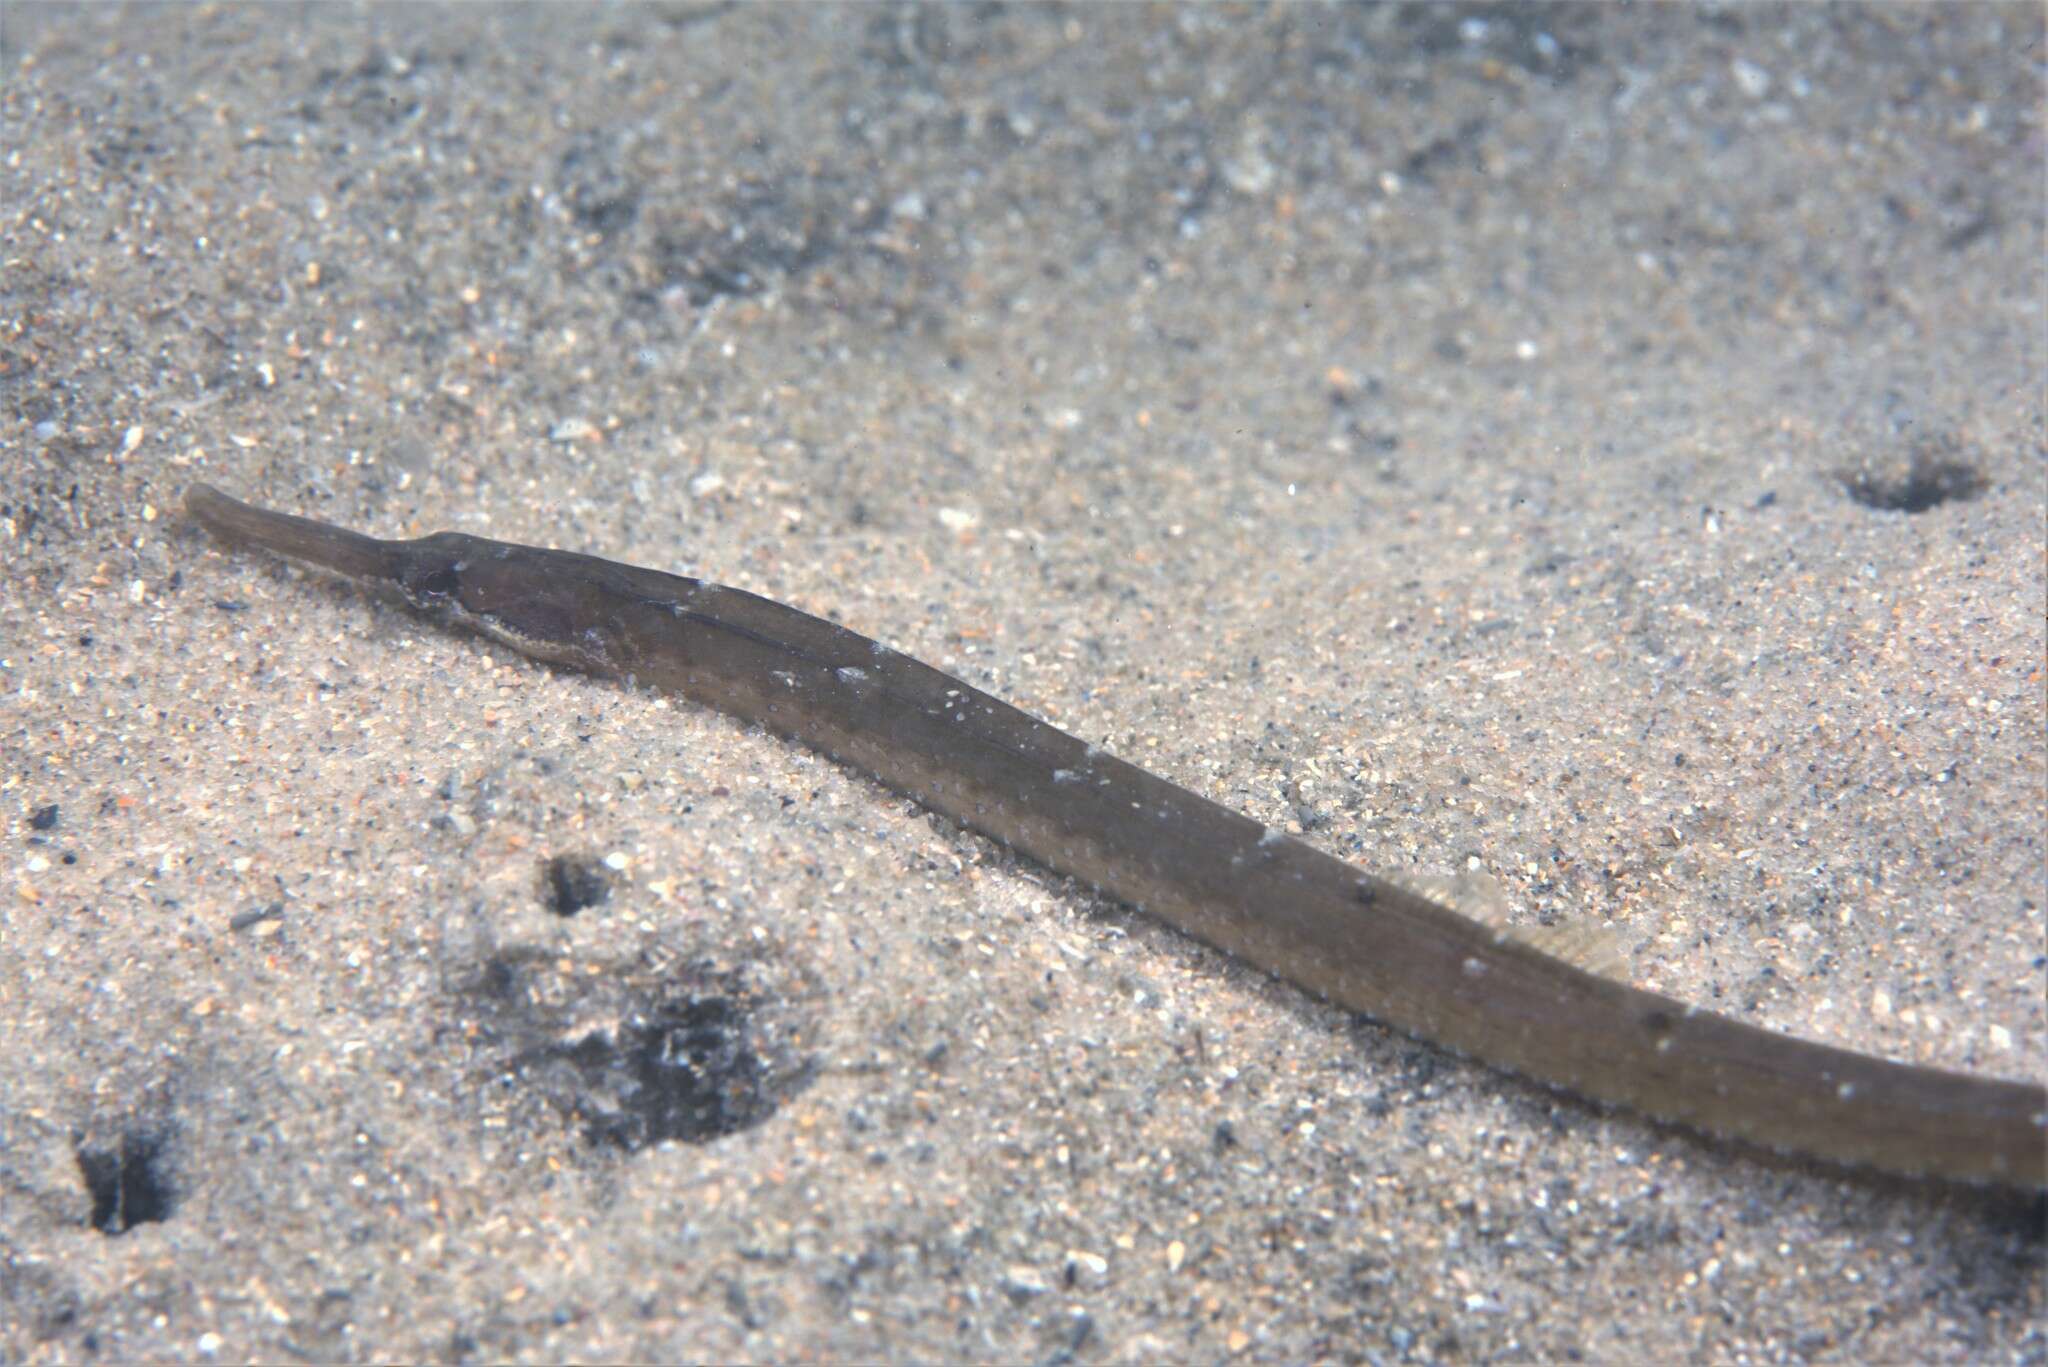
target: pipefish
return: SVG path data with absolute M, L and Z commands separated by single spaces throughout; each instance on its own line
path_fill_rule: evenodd
M 943 815 L 1298 987 L 1413 1036 L 1568 1093 L 1717 1137 L 1842 1164 L 1906 1175 L 2037 1189 L 2048 1187 L 2048 1090 L 2039 1085 L 1900 1063 L 1755 1027 L 1586 969 L 1399 882 L 1364 871 L 1123 761 L 957 679 L 849 630 L 743 590 L 577 554 L 443 532 L 412 540 L 386 540 L 249 505 L 200 484 L 187 492 L 187 511 L 227 545 L 260 548 L 396 595 L 433 618 L 479 631 L 541 661 L 679 695 L 798 741 Z

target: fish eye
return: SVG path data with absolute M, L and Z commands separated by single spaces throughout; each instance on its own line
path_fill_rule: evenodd
M 401 578 L 401 586 L 407 598 L 417 606 L 430 606 L 453 598 L 460 586 L 461 561 L 418 565 L 409 569 Z

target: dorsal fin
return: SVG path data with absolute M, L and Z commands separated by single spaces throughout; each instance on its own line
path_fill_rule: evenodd
M 1508 929 L 1509 906 L 1504 887 L 1497 878 L 1476 868 L 1449 874 L 1409 870 L 1381 876 L 1413 893 L 1451 909 L 1479 924 L 1496 929 Z
M 1503 883 L 1492 875 L 1475 868 L 1449 874 L 1409 871 L 1386 877 L 1392 882 L 1455 911 L 1509 939 L 1596 976 L 1626 983 L 1630 981 L 1629 957 L 1614 931 L 1584 918 L 1572 918 L 1553 925 L 1518 925 L 1509 923 L 1510 906 Z
M 1610 928 L 1582 919 L 1551 925 L 1512 926 L 1504 928 L 1507 936 L 1544 954 L 1563 961 L 1592 975 L 1625 983 L 1631 980 L 1629 959 L 1617 935 Z

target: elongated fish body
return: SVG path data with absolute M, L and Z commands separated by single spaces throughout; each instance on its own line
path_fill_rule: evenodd
M 802 742 L 934 810 L 1289 982 L 1422 1039 L 1567 1092 L 1702 1132 L 1789 1153 L 1900 1174 L 2037 1189 L 2048 1185 L 2048 1091 L 2039 1085 L 1908 1065 L 1760 1029 L 1583 969 L 1401 884 L 1368 873 L 1118 759 L 959 680 L 839 626 L 741 590 L 585 556 L 444 532 L 415 540 L 384 540 L 250 506 L 200 484 L 187 495 L 189 513 L 218 536 L 394 591 L 414 607 L 560 665 L 677 694 Z

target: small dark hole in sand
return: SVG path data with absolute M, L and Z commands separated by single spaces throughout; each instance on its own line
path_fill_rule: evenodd
M 1845 489 L 1853 500 L 1871 509 L 1918 514 L 1946 503 L 1972 498 L 1983 491 L 1988 482 L 1974 467 L 1962 461 L 1922 451 L 1915 454 L 1903 472 L 1866 469 L 1845 472 L 1841 477 Z
M 608 900 L 610 888 L 606 872 L 598 861 L 578 856 L 557 856 L 546 861 L 543 867 L 544 902 L 555 915 L 567 917 Z
M 749 1041 L 747 1014 L 730 999 L 717 997 L 667 1004 L 651 1019 L 637 1021 L 612 1032 L 593 1033 L 563 1048 L 562 1054 L 580 1070 L 593 1090 L 608 1094 L 618 1104 L 586 1111 L 587 1133 L 592 1142 L 634 1151 L 671 1139 L 699 1144 L 758 1124 L 776 1109 L 767 1089 L 767 1069 Z
M 168 1219 L 175 1204 L 167 1173 L 165 1136 L 146 1130 L 124 1130 L 114 1146 L 106 1148 L 77 1144 L 75 1158 L 92 1197 L 91 1225 L 105 1234 L 116 1237 L 139 1225 Z

